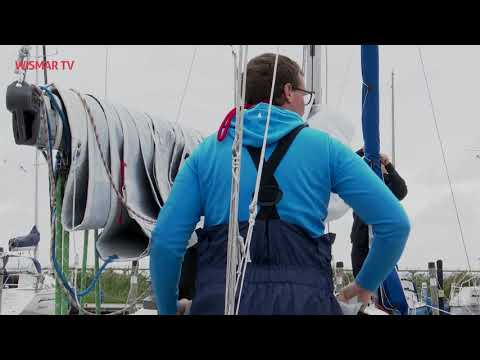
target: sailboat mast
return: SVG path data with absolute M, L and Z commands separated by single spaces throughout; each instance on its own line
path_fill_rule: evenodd
M 34 208 L 34 225 L 37 229 L 38 231 L 38 178 L 39 180 L 38 171 L 38 163 L 39 159 L 38 154 L 39 150 L 35 147 L 35 161 L 34 163 L 35 173 Z M 35 83 L 38 87 L 39 83 L 39 70 L 40 69 L 36 68 L 35 73 Z M 39 55 L 39 45 L 35 45 L 35 59 L 37 59 Z M 34 253 L 34 257 L 36 260 L 38 249 L 38 244 L 35 248 Z
M 107 95 L 107 90 L 108 72 L 108 45 L 105 45 L 105 70 L 104 87 L 104 96 L 106 99 Z
M 315 92 L 315 96 L 310 115 L 311 116 L 317 112 L 323 103 L 322 98 L 323 93 L 322 88 L 322 45 L 304 45 L 304 52 L 307 56 L 306 76 L 306 89 Z M 325 45 L 325 105 L 327 101 L 327 97 L 326 92 L 328 84 L 328 63 L 327 61 L 328 57 L 327 48 Z M 327 232 L 330 232 L 330 223 L 326 223 Z
M 326 108 L 328 101 L 328 48 L 326 44 L 325 47 L 325 93 L 324 91 L 325 96 L 325 100 L 324 102 Z M 330 233 L 330 222 L 327 222 L 327 232 Z
M 324 102 L 326 106 L 328 103 L 328 45 L 325 45 L 325 100 Z
M 321 76 L 321 45 L 305 45 L 307 52 L 307 58 L 306 75 L 305 73 L 306 81 L 306 86 L 307 90 L 311 91 L 315 91 L 315 96 L 313 106 L 317 106 L 321 104 L 322 97 Z M 312 110 L 312 115 L 314 112 Z
M 392 68 L 391 79 L 391 92 L 392 102 L 391 106 L 392 136 L 392 163 L 394 166 L 396 165 L 395 160 L 395 111 L 394 82 L 394 75 L 395 75 L 393 70 Z

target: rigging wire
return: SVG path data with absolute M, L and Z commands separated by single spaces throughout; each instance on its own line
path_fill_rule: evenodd
M 238 57 L 232 47 L 232 54 L 234 58 L 234 78 L 236 116 L 238 119 L 235 129 L 235 135 L 232 147 L 232 172 L 230 202 L 229 226 L 228 233 L 226 281 L 225 302 L 225 315 L 234 315 L 236 288 L 238 282 L 238 264 L 241 259 L 239 257 L 239 245 L 242 247 L 240 251 L 243 251 L 243 240 L 239 232 L 238 213 L 240 186 L 241 163 L 243 136 L 243 115 L 245 104 L 245 96 L 248 50 L 248 45 L 244 46 L 240 45 Z
M 352 46 L 352 48 L 350 52 L 349 58 L 343 81 L 341 88 L 339 99 L 337 103 L 336 109 L 338 110 L 341 105 L 342 105 L 345 93 L 346 84 L 347 84 L 350 71 L 353 60 L 353 58 L 355 47 Z
M 467 264 L 470 272 L 472 271 L 468 254 L 467 248 L 464 237 L 463 230 L 456 201 L 453 190 L 452 184 L 449 173 L 443 144 L 440 134 L 438 126 L 437 118 L 436 114 L 429 84 L 429 80 L 426 72 L 421 47 L 417 46 L 420 61 L 425 81 L 431 109 L 435 125 L 436 133 L 440 146 L 441 150 L 442 158 L 444 166 L 448 181 L 453 203 L 455 210 L 457 221 L 459 228 L 462 242 L 465 254 L 467 260 Z
M 105 68 L 104 85 L 104 96 L 106 99 L 107 95 L 107 89 L 108 71 L 108 45 L 105 45 Z
M 190 64 L 188 73 L 186 81 L 184 88 L 179 106 L 177 112 L 175 123 L 177 123 L 180 117 L 183 106 L 184 101 L 190 82 L 191 75 L 197 52 L 198 46 L 195 46 L 192 57 L 191 64 Z
M 272 105 L 278 65 L 278 60 L 280 53 L 280 48 L 278 45 L 275 60 L 273 71 L 273 77 L 272 81 L 268 111 L 266 121 L 265 129 L 257 173 L 255 189 L 252 201 L 249 206 L 249 224 L 245 241 L 245 250 L 243 254 L 240 263 L 241 272 L 239 272 L 239 276 L 237 277 L 236 288 L 240 282 L 240 286 L 236 309 L 236 314 L 238 315 L 245 275 L 248 262 L 252 261 L 249 259 L 250 250 L 250 246 L 257 213 L 257 204 L 260 185 L 262 175 L 269 128 Z

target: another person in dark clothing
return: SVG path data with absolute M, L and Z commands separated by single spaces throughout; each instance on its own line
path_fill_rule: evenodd
M 352 250 L 351 255 L 353 274 L 355 278 L 360 271 L 360 270 L 369 252 L 369 236 L 368 225 L 364 223 L 358 215 L 354 211 L 353 216 L 354 220 L 351 233 Z M 403 178 L 399 175 L 386 154 L 380 154 L 382 171 L 385 183 L 392 192 L 399 200 L 403 200 L 407 194 L 407 187 Z M 360 156 L 364 156 L 363 148 L 356 152 Z

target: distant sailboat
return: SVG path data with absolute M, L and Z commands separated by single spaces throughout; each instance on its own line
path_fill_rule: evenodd
M 43 272 L 40 262 L 32 255 L 36 252 L 40 239 L 40 234 L 35 225 L 29 234 L 10 239 L 8 243 L 9 248 L 7 253 L 0 253 L 3 277 L 0 301 L 0 315 L 45 315 L 54 313 L 54 304 L 55 282 L 51 276 Z

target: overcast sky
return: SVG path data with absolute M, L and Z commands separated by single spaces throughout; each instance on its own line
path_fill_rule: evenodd
M 409 193 L 403 202 L 412 224 L 411 234 L 400 262 L 400 268 L 426 268 L 427 262 L 442 258 L 447 269 L 467 269 L 467 263 L 441 153 L 418 52 L 417 46 L 380 46 L 381 116 L 381 150 L 391 155 L 391 70 L 395 70 L 396 155 L 397 169 L 407 182 Z M 479 118 L 480 46 L 422 46 L 423 55 L 455 197 L 472 268 L 480 269 L 480 241 L 477 227 L 480 217 L 480 157 L 480 125 Z M 107 97 L 128 107 L 175 120 L 195 46 L 118 46 L 108 46 Z M 11 237 L 28 233 L 34 222 L 34 148 L 15 145 L 10 114 L 3 101 L 0 111 L 0 245 L 6 247 Z M 190 80 L 179 122 L 208 134 L 216 130 L 233 103 L 233 63 L 230 46 L 198 46 Z M 361 147 L 361 90 L 360 45 L 338 46 L 330 45 L 328 49 L 328 106 L 346 114 L 356 125 L 354 148 Z M 57 46 L 47 46 L 47 53 L 59 52 L 51 59 L 75 61 L 72 71 L 48 71 L 49 81 L 65 88 L 75 88 L 84 93 L 103 95 L 105 91 L 106 46 Z M 40 258 L 43 266 L 49 266 L 49 219 L 47 170 L 45 165 L 40 165 L 40 188 L 39 229 L 41 233 Z M 352 220 L 351 213 L 331 225 L 331 231 L 338 233 L 333 249 L 335 260 L 341 260 L 350 268 L 350 231 Z M 6 88 L 14 79 L 14 63 L 20 46 L 0 46 L 0 98 L 5 99 Z M 281 53 L 301 62 L 302 46 L 280 46 Z M 276 52 L 276 46 L 250 46 L 249 58 L 264 52 Z M 75 235 L 79 254 L 82 248 L 83 232 Z M 34 82 L 34 73 L 30 71 L 26 80 Z M 478 147 L 478 153 L 469 150 Z M 72 245 L 71 251 L 72 263 L 74 250 Z

